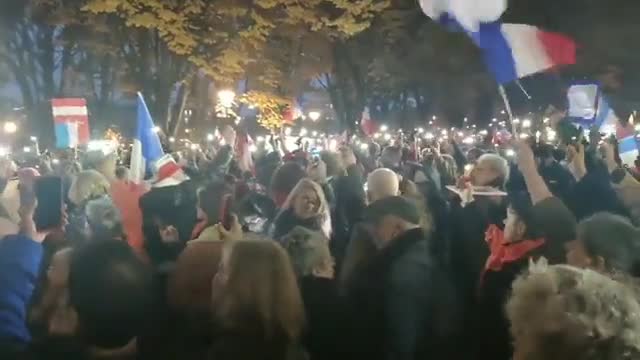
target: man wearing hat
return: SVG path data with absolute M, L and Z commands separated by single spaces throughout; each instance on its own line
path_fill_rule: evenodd
M 348 293 L 348 301 L 355 318 L 349 323 L 353 325 L 351 336 L 356 343 L 353 347 L 357 358 L 385 359 L 451 358 L 450 347 L 445 344 L 445 339 L 454 333 L 457 322 L 454 314 L 458 313 L 453 288 L 442 265 L 430 252 L 429 237 L 420 226 L 420 212 L 412 200 L 397 196 L 376 200 L 365 210 L 364 221 L 373 236 L 378 252 L 357 275 Z

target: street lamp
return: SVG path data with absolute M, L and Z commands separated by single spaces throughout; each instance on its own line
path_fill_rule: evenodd
M 308 117 L 314 122 L 320 119 L 321 113 L 317 111 L 311 111 L 308 113 Z
M 217 93 L 219 102 L 223 107 L 228 108 L 232 107 L 236 96 L 235 92 L 231 90 L 222 90 Z
M 18 128 L 17 127 L 16 123 L 12 121 L 8 121 L 4 123 L 3 129 L 5 133 L 10 134 L 16 133 Z

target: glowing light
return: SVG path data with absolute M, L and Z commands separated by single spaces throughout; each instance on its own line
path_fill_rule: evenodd
M 546 117 L 548 118 L 544 118 L 543 120 L 543 124 L 544 122 L 545 124 L 549 122 L 550 120 L 550 118 Z
M 608 124 L 601 127 L 601 132 L 605 133 L 607 135 L 615 134 L 616 132 L 616 130 L 615 125 Z
M 432 120 L 436 120 L 437 118 L 438 117 L 434 115 L 432 118 Z
M 174 143 L 175 142 L 175 138 L 173 137 L 169 137 L 169 139 L 168 139 L 170 143 Z
M 161 130 L 159 126 L 154 126 L 152 129 L 153 132 L 155 133 L 159 133 Z
M 387 125 L 383 125 L 380 127 L 380 131 L 384 132 L 388 131 L 388 127 Z
M 463 137 L 464 135 L 464 133 L 462 132 L 458 132 L 457 135 L 459 137 Z
M 464 122 L 468 122 L 468 118 L 466 116 L 464 119 Z
M 291 135 L 292 129 L 290 128 L 286 128 L 284 131 L 285 135 L 289 136 Z
M 329 146 L 330 150 L 335 151 L 337 147 L 337 141 L 335 139 L 331 139 L 329 143 Z
M 318 132 L 317 131 L 313 131 L 312 134 L 313 137 L 317 137 L 318 136 Z
M 433 133 L 429 132 L 425 134 L 425 139 L 430 140 L 434 139 L 434 137 L 435 137 Z
M 488 133 L 488 131 L 486 130 L 482 130 L 478 133 L 481 135 L 486 136 Z
M 190 149 L 194 151 L 198 150 L 199 146 L 198 144 L 191 144 L 190 148 L 192 148 Z
M 467 145 L 471 145 L 476 141 L 471 137 L 466 137 L 462 142 Z
M 520 124 L 520 120 L 517 118 L 513 119 L 513 124 Z
M 31 147 L 27 146 L 26 145 L 23 149 L 24 152 L 26 153 L 30 153 L 31 151 Z
M 185 128 L 185 133 L 187 133 L 187 134 L 191 132 L 191 130 L 187 128 L 186 130 Z
M 3 129 L 5 133 L 10 134 L 17 132 L 17 126 L 15 122 L 11 121 L 8 121 L 4 123 Z
M 249 147 L 249 151 L 251 152 L 255 152 L 257 151 L 257 147 L 255 145 L 251 144 Z
M 375 140 L 376 139 L 380 138 L 381 134 L 379 133 L 375 133 L 374 136 Z
M 531 126 L 531 120 L 527 119 L 525 119 L 522 123 L 522 127 L 525 128 L 530 128 Z
M 52 159 L 52 164 L 56 165 L 59 164 L 59 160 L 57 159 Z
M 364 143 L 360 144 L 360 149 L 365 150 L 366 150 L 370 147 L 369 146 L 367 143 Z
M 429 121 L 429 125 L 433 125 L 433 121 Z
M 418 133 L 420 133 L 420 134 L 424 132 L 424 129 L 421 127 L 417 129 Z
M 472 164 L 468 164 L 464 166 L 464 169 L 466 173 L 472 172 L 470 171 L 473 170 L 474 166 Z
M 311 120 L 315 122 L 316 121 L 321 117 L 321 113 L 317 111 L 310 111 L 308 114 L 308 116 Z
M 506 156 L 511 157 L 515 156 L 515 151 L 512 149 L 507 149 L 505 153 Z
M 306 136 L 307 134 L 307 130 L 305 128 L 301 128 L 299 134 L 301 136 Z
M 36 142 L 38 140 L 36 136 L 31 136 L 30 139 L 32 142 Z
M 233 106 L 235 98 L 236 95 L 234 91 L 230 90 L 220 90 L 217 95 L 220 105 L 221 105 L 226 108 Z
M 500 113 L 504 115 L 506 113 L 505 110 L 502 110 Z
M 447 130 L 445 129 L 444 128 L 441 132 L 442 135 L 445 136 L 448 134 Z
M 494 123 L 496 123 L 498 121 L 497 118 L 493 118 L 492 121 Z
M 525 133 L 522 133 L 519 135 L 520 139 L 526 139 L 530 136 L 529 135 Z
M 209 133 L 208 135 L 207 133 L 207 140 L 210 142 L 214 140 L 215 138 L 213 134 Z
M 389 140 L 391 139 L 391 135 L 389 134 L 385 134 L 384 137 L 385 140 Z
M 260 143 L 265 141 L 265 138 L 262 136 L 258 136 L 256 139 L 256 141 Z
M 555 140 L 557 135 L 555 130 L 548 130 L 547 133 L 547 140 L 552 141 L 554 141 Z

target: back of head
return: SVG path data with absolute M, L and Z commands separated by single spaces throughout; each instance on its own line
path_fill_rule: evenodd
M 74 204 L 79 205 L 86 201 L 103 195 L 108 194 L 110 186 L 109 181 L 99 172 L 95 170 L 87 170 L 80 172 L 72 183 L 68 193 L 68 197 Z
M 149 306 L 153 303 L 152 275 L 150 270 L 134 253 L 125 242 L 110 241 L 91 242 L 84 246 L 75 250 L 72 256 L 69 277 L 69 287 L 70 301 L 78 315 L 81 337 L 86 344 L 106 348 L 118 348 L 125 345 L 141 333 L 148 314 Z
M 224 255 L 227 278 L 221 297 L 214 300 L 214 305 L 219 321 L 226 326 L 244 328 L 259 325 L 267 338 L 274 336 L 285 336 L 290 340 L 296 340 L 300 335 L 304 321 L 304 312 L 296 278 L 287 254 L 278 244 L 272 241 L 262 240 L 244 240 L 231 243 L 225 249 Z
M 122 219 L 120 211 L 109 197 L 105 196 L 88 201 L 85 208 L 85 214 L 93 235 L 102 239 L 111 239 L 122 238 L 123 234 Z
M 384 149 L 380 157 L 380 161 L 384 167 L 393 168 L 399 166 L 402 159 L 403 151 L 402 153 L 402 148 L 393 146 L 389 146 Z
M 276 197 L 276 202 L 280 205 L 302 178 L 306 177 L 306 173 L 302 167 L 298 164 L 293 162 L 287 162 L 276 169 L 271 180 L 270 189 L 272 195 Z
M 491 153 L 480 156 L 477 161 L 477 168 L 482 164 L 484 168 L 488 169 L 495 173 L 496 177 L 494 181 L 490 184 L 482 184 L 485 185 L 489 185 L 499 187 L 503 187 L 509 177 L 510 169 L 508 161 L 499 155 Z
M 381 168 L 373 171 L 369 176 L 367 181 L 368 191 L 370 195 L 370 201 L 375 201 L 387 197 L 400 195 L 400 185 L 398 175 L 392 170 L 385 168 Z
M 222 214 L 220 214 L 222 207 L 223 198 L 227 195 L 233 194 L 233 186 L 226 182 L 220 181 L 214 181 L 198 191 L 198 207 L 205 213 L 210 224 L 214 224 L 220 220 Z
M 327 177 L 339 176 L 344 174 L 344 168 L 340 158 L 336 153 L 328 151 L 322 151 L 320 154 L 321 159 L 326 165 L 327 173 Z
M 583 244 L 589 256 L 593 258 L 600 257 L 604 260 L 604 265 L 608 271 L 616 271 L 639 276 L 638 271 L 637 264 L 640 259 L 640 233 L 636 227 L 626 218 L 616 215 L 608 213 L 598 213 L 582 221 L 578 226 L 578 238 Z
M 563 265 L 550 266 L 535 264 L 528 273 L 519 277 L 513 284 L 513 294 L 507 305 L 507 312 L 511 325 L 511 330 L 514 337 L 515 358 L 536 360 L 593 359 L 607 360 L 622 359 L 637 359 L 640 355 L 640 305 L 637 300 L 637 293 L 632 287 L 590 270 L 583 270 Z
M 331 254 L 328 245 L 328 241 L 321 233 L 312 231 L 302 227 L 297 226 L 282 239 L 282 243 L 290 258 L 296 276 L 301 277 L 313 275 L 314 271 L 331 261 Z

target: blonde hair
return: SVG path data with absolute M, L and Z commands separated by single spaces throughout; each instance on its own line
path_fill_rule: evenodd
M 587 360 L 609 360 L 636 359 L 640 357 L 640 308 L 634 288 L 590 270 L 583 270 L 564 265 L 548 266 L 543 265 L 518 278 L 513 285 L 513 294 L 507 305 L 507 312 L 515 342 L 516 353 L 519 359 L 534 360 L 570 360 L 574 359 Z
M 70 201 L 77 205 L 80 205 L 87 201 L 109 193 L 110 185 L 108 180 L 99 172 L 95 170 L 86 170 L 81 172 L 76 176 L 71 185 L 69 190 L 68 197 Z
M 283 210 L 291 209 L 294 200 L 303 190 L 308 189 L 313 190 L 321 201 L 317 211 L 316 216 L 320 222 L 320 226 L 323 234 L 327 239 L 330 239 L 332 234 L 332 229 L 330 213 L 330 208 L 326 199 L 324 192 L 319 184 L 308 178 L 304 178 L 299 181 L 289 194 L 282 207 Z
M 303 304 L 296 280 L 288 255 L 277 243 L 267 240 L 242 240 L 234 242 L 230 242 L 225 246 L 223 258 L 227 260 L 226 268 L 228 272 L 226 281 L 219 298 L 214 299 L 214 311 L 223 325 L 232 327 L 239 326 L 244 326 L 246 321 L 259 321 L 267 337 L 276 336 L 280 333 L 284 334 L 290 341 L 295 341 L 300 337 L 305 321 Z

